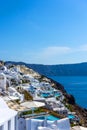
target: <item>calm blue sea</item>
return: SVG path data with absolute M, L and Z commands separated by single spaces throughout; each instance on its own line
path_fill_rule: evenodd
M 49 78 L 55 79 L 54 80 L 59 82 L 63 85 L 65 89 L 68 93 L 73 95 L 75 97 L 77 104 L 78 104 L 82 107 L 87 108 L 87 77 L 85 76 L 53 76 Z

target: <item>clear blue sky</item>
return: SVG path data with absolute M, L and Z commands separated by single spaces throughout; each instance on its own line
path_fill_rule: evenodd
M 18 61 L 23 61 L 29 63 L 50 64 L 62 64 L 69 63 L 86 62 L 87 60 L 87 0 L 0 0 L 0 59 L 7 61 L 7 60 Z

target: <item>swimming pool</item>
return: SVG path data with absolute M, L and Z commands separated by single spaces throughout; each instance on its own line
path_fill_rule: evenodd
M 74 119 L 76 117 L 74 115 L 70 114 L 68 116 L 69 119 Z
M 41 116 L 34 119 L 39 119 L 43 120 L 46 119 L 51 121 L 55 121 L 61 119 L 52 115 L 47 115 L 49 116 Z
M 42 97 L 46 98 L 50 96 L 50 93 L 42 93 L 41 96 Z
M 41 96 L 42 97 L 46 98 L 51 96 L 55 96 L 56 97 L 60 96 L 60 93 L 56 92 L 56 93 L 49 92 L 51 93 L 42 93 Z
M 60 96 L 60 92 L 59 94 L 58 92 L 53 95 L 56 97 Z
M 48 115 L 46 116 L 41 116 L 34 119 L 38 119 L 43 120 L 46 119 L 52 121 L 60 120 L 61 119 L 57 117 L 52 115 Z M 68 116 L 69 120 L 70 118 L 71 120 L 75 118 L 75 116 L 71 114 L 69 114 Z

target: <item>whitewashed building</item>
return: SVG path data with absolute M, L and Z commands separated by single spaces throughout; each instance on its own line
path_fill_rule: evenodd
M 4 100 L 1 98 L 0 99 L 0 130 L 18 130 L 17 117 L 17 112 L 9 108 L 8 107 Z
M 0 87 L 2 90 L 6 90 L 6 77 L 4 73 L 0 73 Z
M 68 118 L 64 118 L 59 120 L 54 121 L 46 120 L 47 119 L 43 120 L 35 119 L 30 118 L 32 119 L 28 118 L 24 119 L 25 118 L 20 118 L 19 121 L 19 130 L 70 130 L 70 123 Z
M 17 91 L 15 88 L 11 87 L 8 88 L 9 95 L 10 99 L 12 96 L 15 97 L 17 99 L 21 100 L 20 101 L 21 103 L 24 99 L 24 94 L 21 94 L 18 92 Z

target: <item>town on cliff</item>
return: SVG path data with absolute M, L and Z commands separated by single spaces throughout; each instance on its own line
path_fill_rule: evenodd
M 73 96 L 68 94 L 67 93 L 62 85 L 51 79 L 47 77 L 36 72 L 30 68 L 28 68 L 24 65 L 15 65 L 10 63 L 6 63 L 2 61 L 0 61 L 0 104 L 1 102 L 0 109 L 2 114 L 0 116 L 0 130 L 43 130 L 39 128 L 41 127 L 45 129 L 46 128 L 50 130 L 54 127 L 54 130 L 64 130 L 64 129 L 68 130 L 79 127 L 80 126 L 87 127 L 87 110 L 80 107 L 75 103 L 75 100 Z M 8 129 L 7 129 L 6 125 L 7 127 L 6 120 L 8 123 Z M 4 117 L 4 118 L 1 117 L 5 116 Z M 14 128 L 12 127 L 15 126 Z

